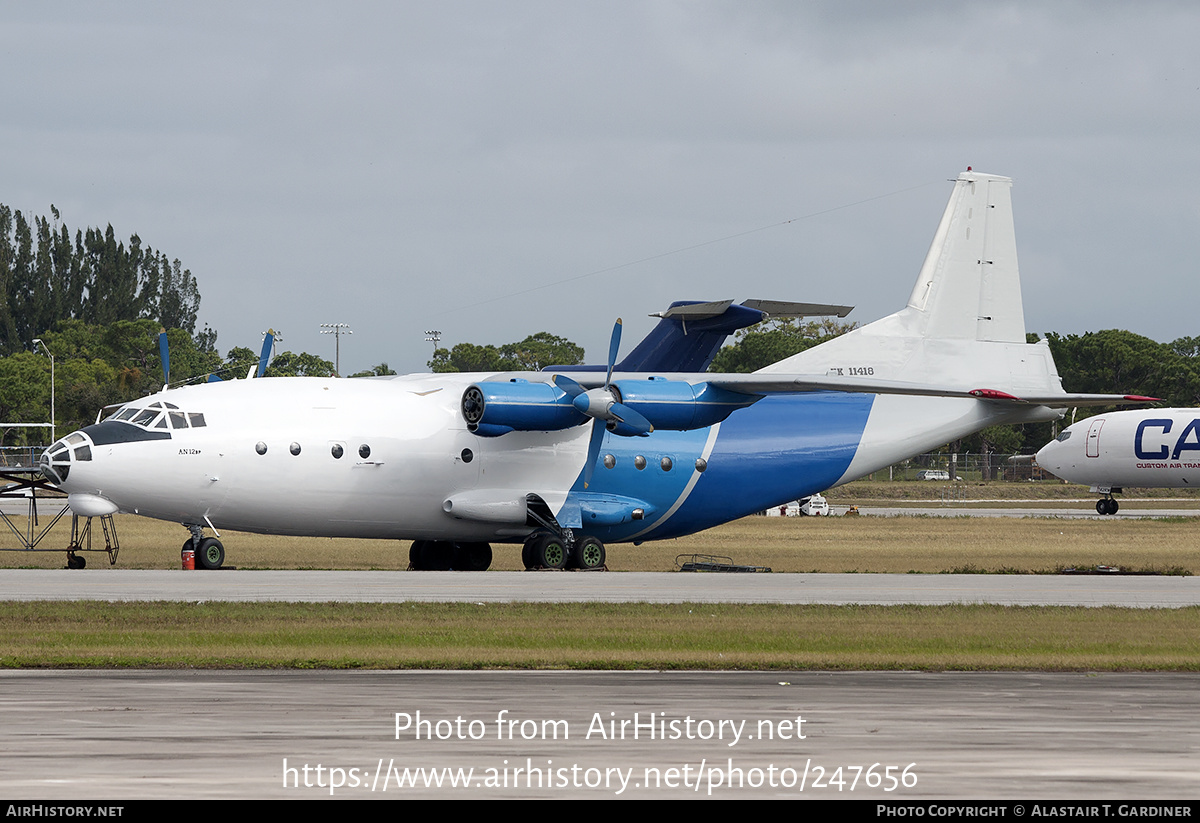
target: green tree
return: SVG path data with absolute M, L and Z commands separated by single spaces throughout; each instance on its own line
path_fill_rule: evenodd
M 746 373 L 753 372 L 852 330 L 858 325 L 853 322 L 842 322 L 834 318 L 824 318 L 805 322 L 787 319 L 768 320 L 737 332 L 733 343 L 721 348 L 708 371 L 716 373 Z
M 397 375 L 396 371 L 390 368 L 385 361 L 369 369 L 350 375 L 350 377 L 364 377 Z
M 460 343 L 449 349 L 437 349 L 432 360 L 427 363 L 433 372 L 486 372 L 509 371 L 537 371 L 552 365 L 577 365 L 583 362 L 584 351 L 582 347 L 564 338 L 545 332 L 540 332 L 527 337 L 522 341 L 501 346 Z
M 332 362 L 306 352 L 296 353 L 286 351 L 273 358 L 263 377 L 298 376 L 329 377 L 334 375 L 334 366 Z M 257 363 L 257 355 L 253 362 Z
M 455 372 L 487 372 L 502 371 L 500 352 L 497 347 L 491 345 L 481 346 L 468 343 L 460 343 L 449 349 L 442 348 L 435 350 L 434 357 L 428 364 L 434 373 Z

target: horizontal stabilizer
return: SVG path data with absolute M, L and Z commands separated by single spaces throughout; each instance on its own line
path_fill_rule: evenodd
M 686 373 L 706 371 L 729 335 L 736 331 L 773 318 L 789 318 L 815 316 L 830 316 L 845 317 L 854 307 L 849 306 L 764 300 L 748 300 L 736 305 L 732 300 L 706 302 L 676 301 L 667 310 L 649 315 L 661 319 L 655 327 L 615 369 L 620 372 Z M 598 365 L 570 366 L 546 366 L 543 371 L 566 372 L 605 372 L 608 367 Z

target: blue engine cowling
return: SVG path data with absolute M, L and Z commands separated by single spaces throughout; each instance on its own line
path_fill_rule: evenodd
M 514 431 L 558 431 L 585 423 L 589 418 L 573 405 L 573 397 L 552 383 L 534 383 L 516 379 L 506 382 L 480 382 L 468 387 L 462 397 L 461 408 L 469 430 L 480 436 L 495 437 Z M 653 377 L 645 380 L 622 380 L 612 384 L 618 401 L 640 413 L 658 430 L 686 431 L 707 427 L 723 421 L 735 410 L 749 406 L 761 399 L 761 395 L 741 394 L 716 387 L 706 382 L 696 384 Z M 642 432 L 621 432 L 617 423 L 616 434 L 638 434 Z
M 637 411 L 649 420 L 655 429 L 682 431 L 704 428 L 723 421 L 735 410 L 749 406 L 761 399 L 762 395 L 742 394 L 722 389 L 705 382 L 693 385 L 684 381 L 672 381 L 658 376 L 643 380 L 621 380 L 614 383 L 623 404 Z
M 551 383 L 532 383 L 522 380 L 512 380 L 505 382 L 484 382 L 473 384 L 464 391 L 460 407 L 469 430 L 481 436 L 494 437 L 513 431 L 558 431 L 580 425 L 588 420 L 587 416 L 579 412 L 572 404 L 573 398 Z

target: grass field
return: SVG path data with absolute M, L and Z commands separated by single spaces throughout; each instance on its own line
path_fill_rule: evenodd
M 463 604 L 1 603 L 0 667 L 590 668 L 1200 670 L 1200 610 L 959 607 L 751 606 L 747 605 Z M 1101 565 L 1190 574 L 1200 571 L 1196 555 L 1200 519 L 1131 520 L 1116 518 L 1090 520 L 894 517 L 767 518 L 755 516 L 679 540 L 609 547 L 608 564 L 612 571 L 672 571 L 679 555 L 714 554 L 784 572 L 932 573 L 974 571 L 1029 573 Z M 229 566 L 260 569 L 406 569 L 408 542 L 279 537 L 223 532 Z M 120 568 L 178 569 L 180 547 L 188 533 L 177 525 L 119 515 Z M 928 500 L 938 484 L 858 484 L 858 494 L 837 501 L 867 503 L 906 485 L 905 499 Z M 65 555 L 56 553 L 0 552 L 2 567 L 62 568 Z M 496 545 L 493 569 L 520 569 L 519 547 Z M 64 546 L 68 531 L 60 526 L 45 545 Z M 105 555 L 92 553 L 88 567 L 107 567 Z M 998 484 L 991 484 L 978 495 L 994 496 Z M 1069 496 L 1090 498 L 1076 486 Z
M 1195 631 L 1200 609 L 1075 609 L 1071 608 L 799 606 L 713 604 L 445 604 L 99 603 L 7 603 L 0 603 L 0 667 L 399 668 L 775 669 L 926 670 L 1153 670 L 1192 671 L 1200 669 L 1200 634 Z
M 697 553 L 729 556 L 739 563 L 771 567 L 776 572 L 936 573 L 954 571 L 1052 572 L 1063 567 L 1089 567 L 1101 564 L 1139 569 L 1197 573 L 1199 569 L 1200 518 L 1075 520 L 1044 518 L 1005 519 L 912 517 L 765 518 L 751 517 L 678 540 L 608 546 L 608 567 L 614 571 L 672 571 L 678 556 Z M 406 569 L 408 564 L 408 541 L 281 537 L 221 532 L 229 566 L 257 569 Z M 188 534 L 181 526 L 131 516 L 117 516 L 116 523 L 120 543 L 119 568 L 178 569 L 180 548 Z M 0 552 L 0 567 L 62 568 L 66 554 L 55 553 Z M 521 570 L 519 546 L 495 544 L 493 570 Z M 65 547 L 68 531 L 61 526 L 46 539 L 45 546 Z M 109 565 L 105 554 L 87 554 L 89 568 Z

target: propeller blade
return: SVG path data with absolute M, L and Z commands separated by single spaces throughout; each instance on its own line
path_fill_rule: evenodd
M 606 431 L 604 421 L 595 418 L 593 424 L 584 471 L 584 489 L 589 487 L 599 456 L 605 431 Z
M 552 379 L 554 385 L 570 397 L 574 398 L 584 394 L 585 391 L 579 383 L 568 377 L 556 374 Z
M 267 367 L 274 342 L 274 330 L 269 328 L 265 335 L 262 349 L 256 372 L 254 374 L 254 378 L 262 377 Z
M 614 326 L 611 338 L 607 364 L 607 372 L 605 382 L 605 387 L 610 386 L 616 358 L 618 353 L 623 322 L 621 318 L 618 318 Z
M 169 382 L 169 347 L 167 335 L 165 329 L 160 329 L 160 333 L 158 337 L 158 341 L 163 372 L 163 384 L 165 389 Z
M 642 414 L 631 408 L 620 403 L 615 403 L 610 407 L 609 412 L 614 418 L 627 427 L 636 430 L 639 436 L 645 436 L 653 432 L 653 425 Z

